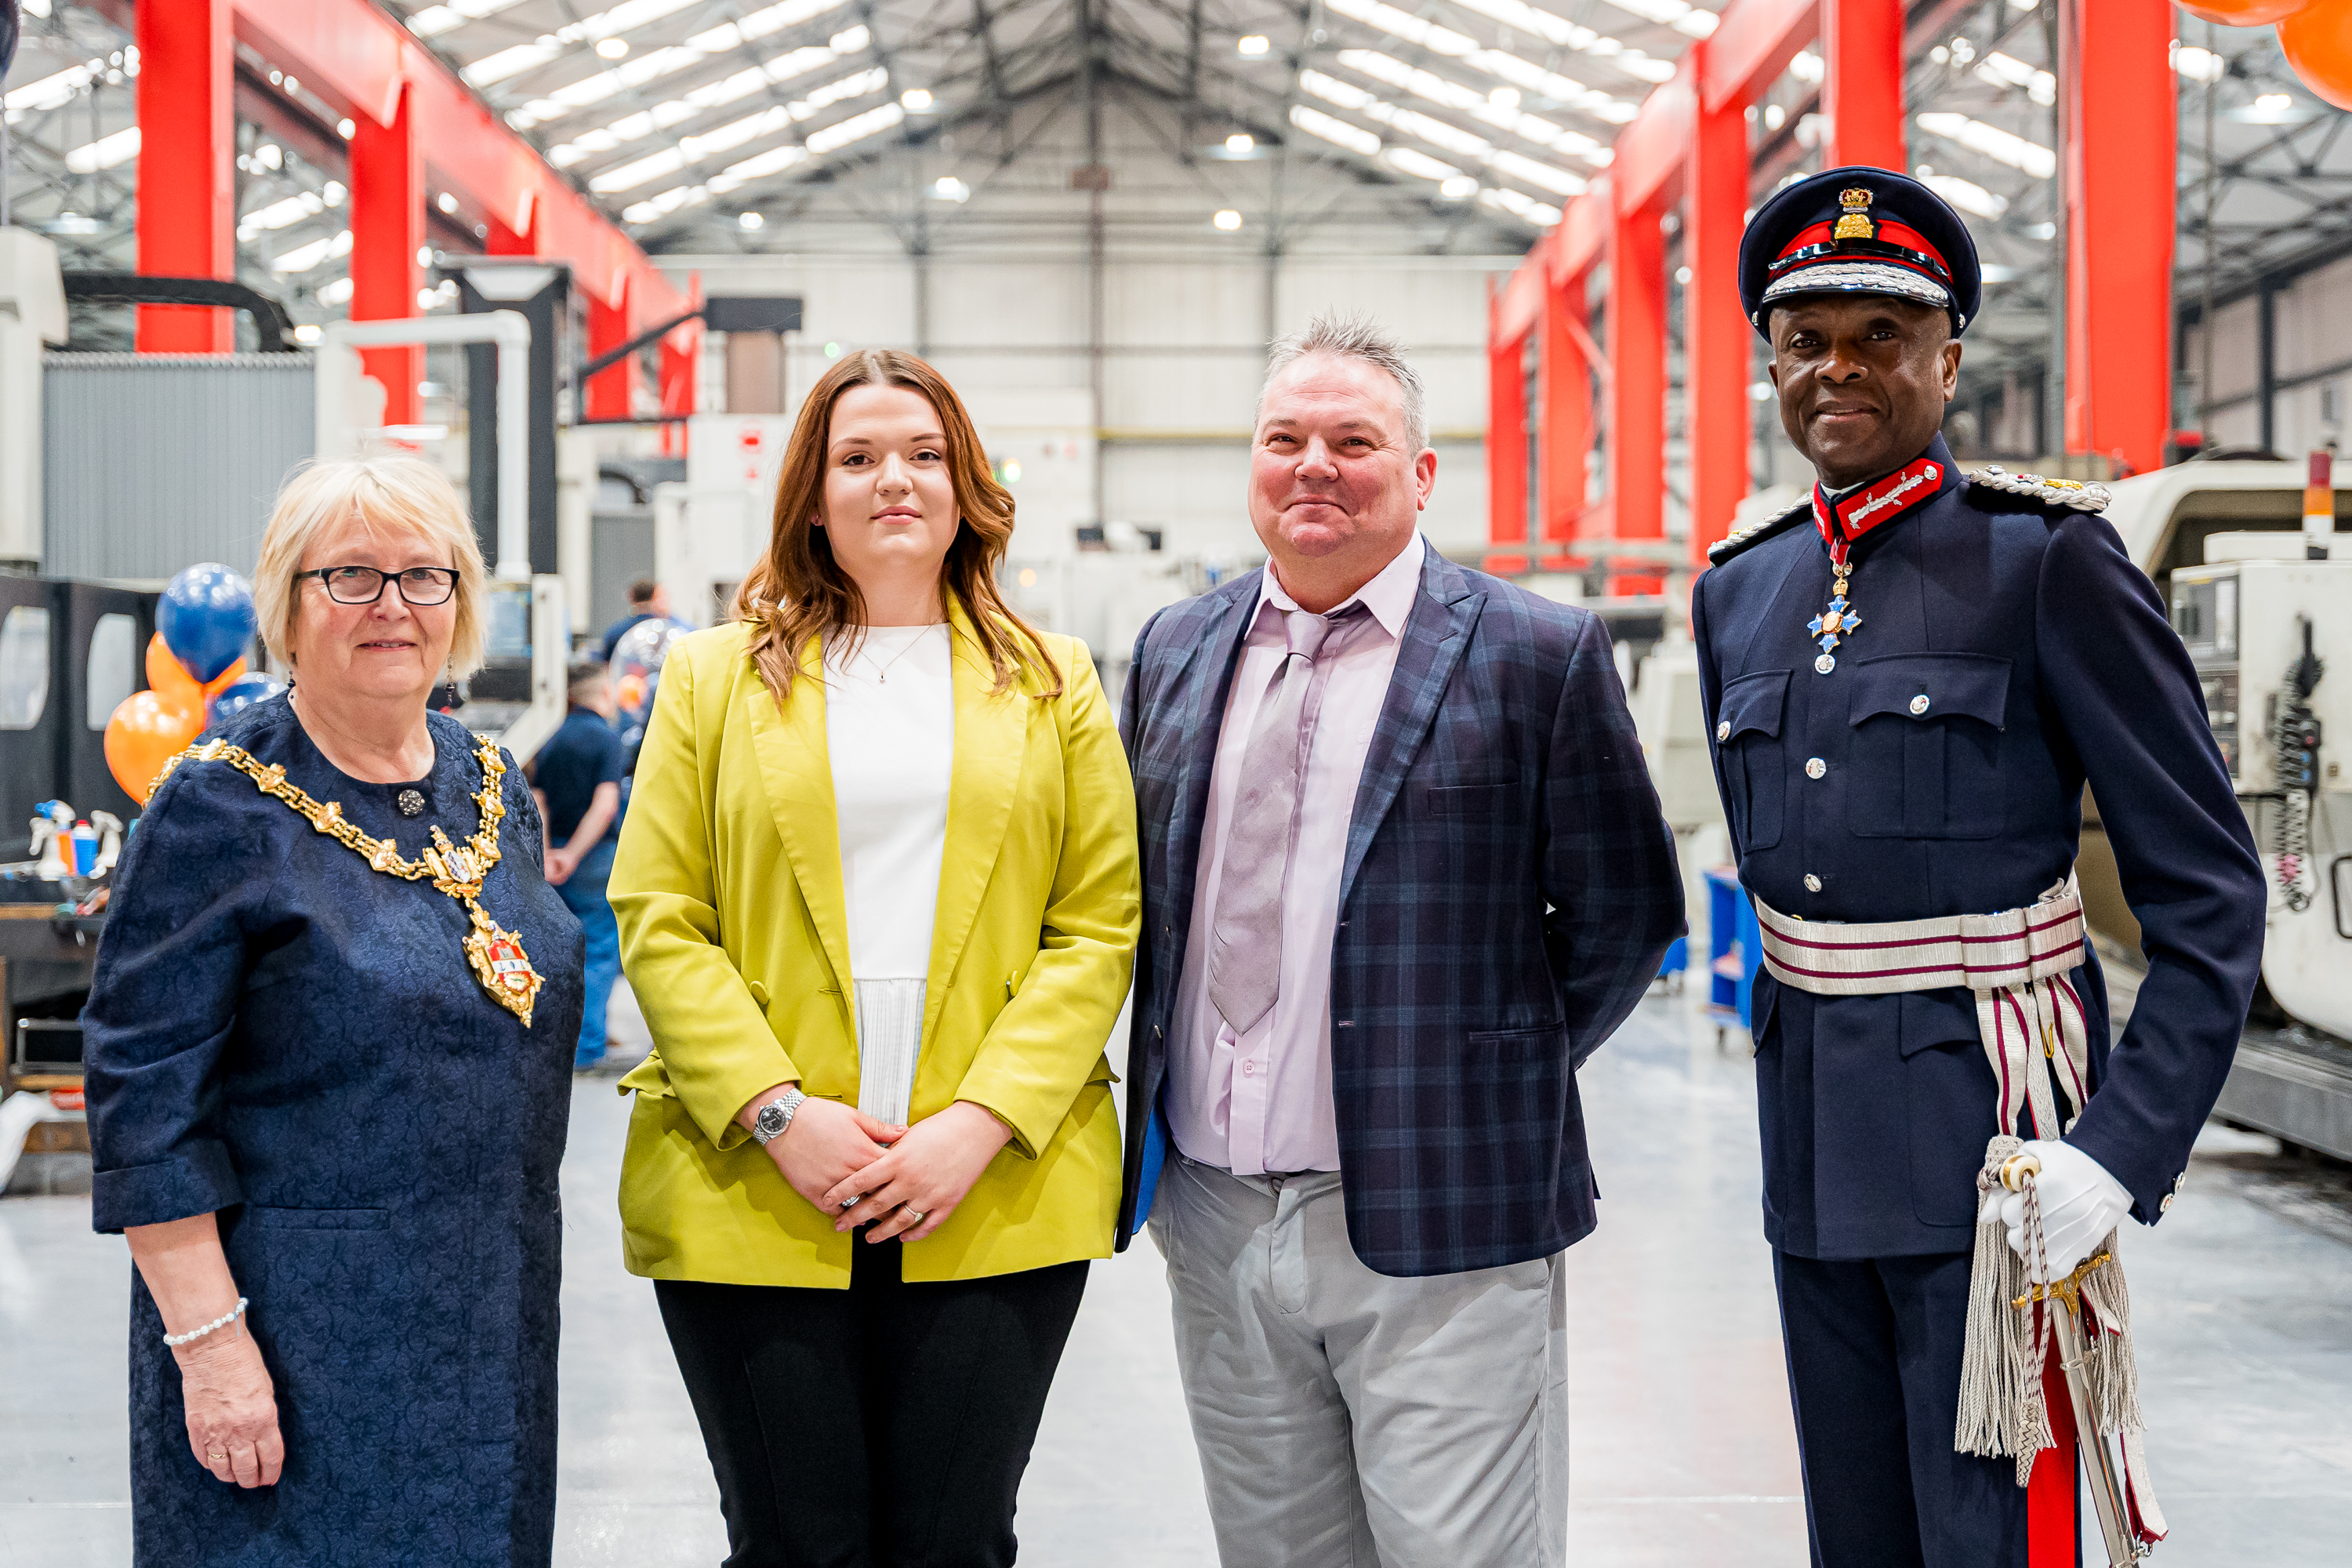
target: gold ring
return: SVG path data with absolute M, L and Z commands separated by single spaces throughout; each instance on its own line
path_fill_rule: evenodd
M 228 1457 L 226 1451 L 215 1450 L 207 1452 L 207 1458 L 214 1459 L 224 1459 Z

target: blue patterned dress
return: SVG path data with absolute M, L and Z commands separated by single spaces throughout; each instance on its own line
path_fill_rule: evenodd
M 84 1020 L 97 1229 L 109 1232 L 217 1210 L 227 1258 L 272 1377 L 288 1459 L 276 1487 L 246 1490 L 215 1479 L 189 1451 L 178 1372 L 152 1298 L 133 1270 L 130 1382 L 134 1556 L 140 1565 L 546 1564 L 552 1550 L 561 1220 L 558 1182 L 583 986 L 581 928 L 541 877 L 541 831 L 528 784 L 509 761 L 501 861 L 486 880 L 482 908 L 520 940 L 544 982 L 529 1028 L 484 993 L 460 945 L 470 926 L 464 906 L 431 886 L 382 875 L 226 763 L 184 761 L 154 794 L 121 863 Z M 220 735 L 413 858 L 436 824 L 460 845 L 477 830 L 481 768 L 463 726 L 435 715 L 433 773 L 408 785 L 357 783 L 327 763 L 280 698 L 232 719 Z M 396 809 L 404 788 L 425 797 L 416 816 Z

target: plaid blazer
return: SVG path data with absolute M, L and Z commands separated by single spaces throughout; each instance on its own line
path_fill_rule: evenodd
M 1349 835 L 1331 963 L 1333 1084 L 1349 1236 L 1360 1258 L 1381 1274 L 1412 1278 L 1496 1267 L 1555 1254 L 1593 1229 L 1595 1193 L 1574 1070 L 1629 1015 L 1685 921 L 1676 860 L 1599 618 L 1453 563 L 1430 550 L 1362 774 Z M 1138 638 L 1120 721 L 1137 790 L 1145 888 L 1130 1048 L 1121 1248 L 1148 1216 L 1169 1137 L 1160 1102 L 1219 728 L 1260 581 L 1257 571 L 1155 615 Z

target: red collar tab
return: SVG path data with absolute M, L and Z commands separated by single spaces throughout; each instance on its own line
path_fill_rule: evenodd
M 1818 482 L 1812 495 L 1813 518 L 1835 564 L 1845 562 L 1852 541 L 1898 517 L 1938 493 L 1946 476 L 1945 464 L 1924 457 L 1831 503 Z

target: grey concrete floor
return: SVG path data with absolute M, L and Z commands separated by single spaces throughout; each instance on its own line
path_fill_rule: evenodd
M 1774 1568 L 1805 1562 L 1804 1528 L 1766 1251 L 1757 1224 L 1752 1075 L 1736 1031 L 1727 1048 L 1680 998 L 1655 998 L 1581 1075 L 1604 1198 L 1601 1231 L 1570 1253 L 1573 1428 L 1570 1563 L 1588 1568 L 1660 1564 Z M 2154 1560 L 2168 1568 L 2342 1563 L 2352 1529 L 2352 1187 L 2343 1172 L 2282 1159 L 2268 1141 L 2209 1129 L 2185 1197 L 2159 1230 L 2127 1237 L 2154 1464 L 2174 1535 Z M 621 1271 L 613 1203 L 625 1107 L 607 1080 L 578 1080 L 565 1181 L 567 1224 L 558 1563 L 654 1568 L 716 1563 L 725 1551 L 714 1489 L 647 1285 Z M 86 1197 L 12 1195 L 0 1205 L 0 1568 L 108 1568 L 129 1561 L 124 1353 L 128 1260 L 121 1241 L 88 1231 Z M 1206 1568 L 1215 1561 L 1169 1342 L 1165 1289 L 1149 1245 L 1096 1268 L 1021 1500 L 1023 1563 L 1055 1568 Z M 625 999 L 614 1024 L 624 1039 L 636 1028 Z

